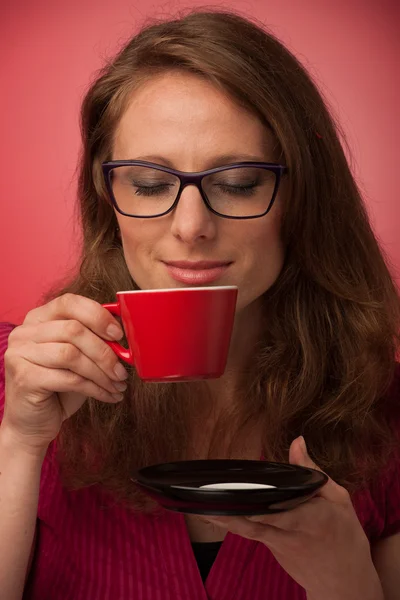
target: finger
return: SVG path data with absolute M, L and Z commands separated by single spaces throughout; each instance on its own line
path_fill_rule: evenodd
M 307 530 L 320 518 L 321 510 L 325 512 L 327 506 L 320 506 L 326 504 L 326 500 L 319 497 L 315 497 L 302 504 L 292 509 L 276 513 L 264 515 L 257 515 L 246 517 L 249 521 L 259 523 L 277 528 L 283 530 L 293 532 Z
M 311 458 L 308 453 L 307 447 L 303 435 L 293 440 L 289 450 L 289 463 L 295 465 L 302 466 L 324 472 Z M 347 490 L 335 482 L 325 473 L 329 479 L 315 494 L 327 500 L 341 504 L 348 504 L 350 498 Z
M 261 525 L 263 527 L 269 527 L 276 531 L 291 533 L 292 534 L 298 532 L 311 531 L 320 524 L 326 522 L 326 517 L 327 501 L 319 497 L 310 500 L 306 503 L 301 505 L 294 509 L 278 513 L 262 515 L 255 515 L 242 517 L 247 521 L 253 524 Z M 231 517 L 221 517 L 228 520 Z M 220 517 L 216 517 L 218 520 Z
M 243 519 L 254 525 L 268 528 L 268 535 L 271 542 L 276 541 L 277 538 L 272 537 L 274 533 L 300 534 L 303 532 L 310 532 L 316 530 L 324 530 L 332 514 L 333 503 L 329 505 L 331 509 L 330 511 L 326 500 L 320 497 L 310 500 L 294 509 L 278 513 L 262 515 L 256 515 L 240 517 L 211 517 L 207 515 L 205 519 L 209 520 L 219 526 L 232 527 L 231 519 Z
M 19 359 L 23 364 L 18 367 L 19 377 L 14 380 L 14 386 L 21 391 L 21 396 L 26 396 L 25 382 L 28 382 L 30 395 L 32 395 L 32 390 L 38 390 L 49 396 L 54 393 L 71 392 L 79 393 L 85 397 L 91 397 L 103 402 L 112 403 L 120 402 L 123 398 L 123 394 L 119 393 L 112 394 L 92 381 L 84 378 L 76 373 L 62 369 L 51 369 L 35 364 L 30 363 L 23 359 Z
M 247 517 L 216 517 L 207 515 L 205 518 L 211 523 L 216 525 L 233 533 L 251 540 L 259 541 L 272 548 L 278 547 L 291 535 L 288 531 L 282 530 L 273 526 L 250 521 Z
M 110 347 L 98 336 L 77 320 L 57 320 L 43 323 L 39 325 L 23 327 L 20 335 L 21 343 L 26 343 L 27 339 L 36 343 L 62 342 L 71 343 L 84 355 L 88 357 L 95 364 L 111 379 L 117 381 L 127 379 L 128 375 L 127 371 L 119 361 L 116 355 Z
M 84 379 L 91 381 L 101 388 L 112 394 L 121 392 L 126 389 L 126 384 L 112 381 L 96 364 L 78 350 L 74 345 L 67 343 L 50 343 L 37 344 L 30 342 L 19 349 L 22 358 L 33 364 L 52 369 L 62 369 L 72 372 Z M 63 391 L 56 388 L 54 391 Z
M 123 332 L 117 320 L 112 316 L 110 312 L 94 300 L 78 295 L 68 293 L 54 299 L 48 303 L 29 312 L 24 321 L 24 325 L 32 325 L 48 321 L 52 321 L 62 319 L 74 319 L 80 322 L 101 337 L 112 340 L 118 340 L 123 336 Z

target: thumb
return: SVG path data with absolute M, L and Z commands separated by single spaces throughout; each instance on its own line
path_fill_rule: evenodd
M 289 451 L 289 463 L 295 465 L 311 468 L 321 472 L 324 472 L 309 456 L 306 444 L 303 436 L 300 436 L 292 441 Z M 335 502 L 342 502 L 345 490 L 328 476 L 328 481 L 317 491 L 316 495 Z
M 295 465 L 302 466 L 315 469 L 321 471 L 321 470 L 313 461 L 310 457 L 308 453 L 307 447 L 303 436 L 298 436 L 292 443 L 289 450 L 289 463 Z

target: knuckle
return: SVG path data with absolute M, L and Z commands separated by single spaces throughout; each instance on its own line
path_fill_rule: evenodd
M 80 314 L 85 314 L 90 322 L 90 327 L 92 328 L 101 330 L 104 325 L 104 315 L 101 308 L 101 305 L 93 299 L 68 292 L 58 298 L 58 300 L 61 304 L 62 311 L 66 314 L 71 314 L 72 312 L 75 316 L 80 310 Z
M 67 306 L 72 304 L 76 302 L 76 296 L 73 294 L 69 292 L 68 292 L 57 298 L 57 300 Z
M 68 292 L 60 296 L 54 300 L 61 306 L 61 312 L 68 314 L 76 307 L 79 303 L 80 296 L 77 295 L 70 292 Z
M 8 337 L 8 348 L 10 348 L 14 343 L 20 339 L 21 335 L 21 331 L 22 327 L 20 326 L 16 327 L 15 327 L 10 333 Z
M 85 327 L 79 321 L 75 319 L 70 319 L 72 320 L 66 321 L 65 326 L 66 331 L 69 337 L 73 338 L 78 337 L 82 335 L 85 329 Z
M 75 388 L 79 386 L 86 381 L 85 380 L 81 375 L 80 375 L 72 371 L 69 371 L 66 375 L 67 385 L 72 386 L 70 387 Z
M 75 363 L 78 359 L 80 355 L 80 351 L 73 345 L 68 343 L 60 346 L 59 353 L 59 360 L 63 363 Z
M 92 313 L 93 317 L 93 321 L 96 332 L 104 332 L 106 329 L 108 322 L 109 314 L 105 314 L 99 304 L 97 304 L 93 309 Z
M 19 355 L 15 349 L 11 346 L 9 346 L 6 350 L 4 354 L 4 364 L 7 370 L 9 370 L 13 375 L 17 372 L 19 364 Z
M 339 486 L 337 491 L 338 493 L 339 498 L 344 502 L 342 503 L 351 503 L 351 498 L 349 493 L 347 489 L 341 486 Z
M 14 389 L 19 390 L 26 388 L 26 383 L 31 380 L 29 371 L 32 370 L 32 365 L 21 359 L 21 357 L 15 352 L 11 350 L 7 350 L 4 358 L 5 358 L 6 375 L 10 376 L 12 380 L 12 385 Z
M 40 313 L 40 306 L 29 311 L 26 315 L 23 322 L 23 325 L 27 325 L 32 324 L 38 321 L 37 315 Z
M 114 367 L 117 361 L 117 356 L 105 342 L 104 342 L 100 345 L 99 350 L 99 361 L 104 364 L 112 368 Z

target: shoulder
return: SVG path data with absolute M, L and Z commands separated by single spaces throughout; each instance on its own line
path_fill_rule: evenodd
M 387 416 L 389 422 L 396 434 L 399 445 L 399 455 L 400 453 L 400 363 L 396 362 L 394 372 L 393 378 L 385 397 L 385 401 L 383 408 Z
M 400 362 L 396 362 L 395 365 L 393 378 L 387 394 L 387 397 L 392 401 L 393 407 L 399 406 L 400 396 Z
M 368 487 L 357 491 L 352 498 L 358 516 L 371 543 L 400 532 L 400 363 L 396 363 L 394 375 L 392 382 L 385 397 L 385 403 L 383 407 L 387 415 L 388 420 L 395 434 L 395 447 L 387 463 L 380 476 L 370 483 Z

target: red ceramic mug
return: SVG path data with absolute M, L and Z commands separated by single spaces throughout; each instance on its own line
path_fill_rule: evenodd
M 119 358 L 134 366 L 140 378 L 146 381 L 185 381 L 220 377 L 224 372 L 226 364 L 234 319 L 238 289 L 236 286 L 177 288 L 117 292 L 118 302 L 102 306 L 121 318 L 129 348 L 125 348 L 116 342 L 107 342 Z

